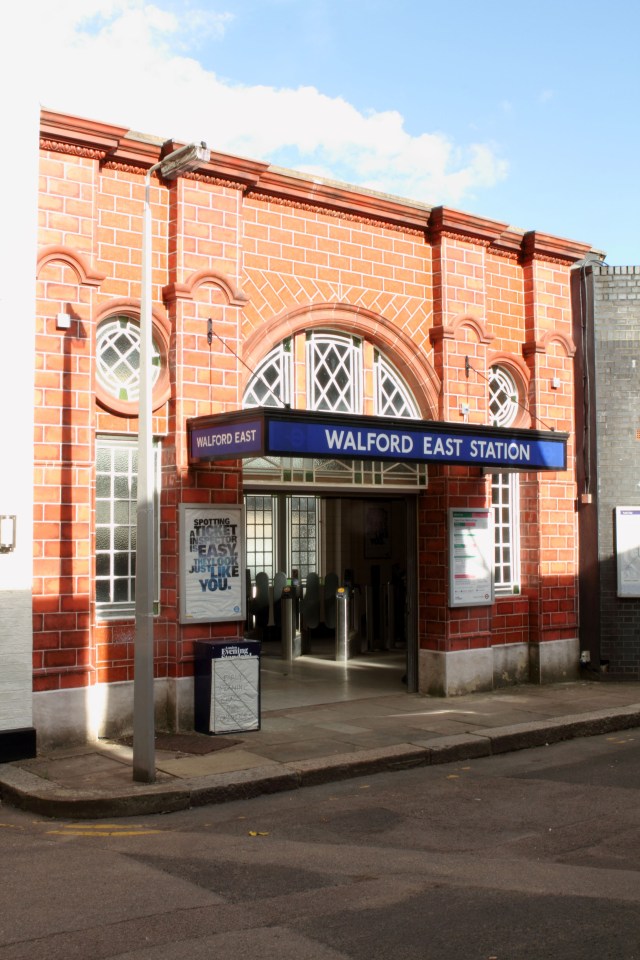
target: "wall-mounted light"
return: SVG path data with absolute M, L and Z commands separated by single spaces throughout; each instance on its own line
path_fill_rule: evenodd
M 56 315 L 56 321 L 57 329 L 69 329 L 71 324 L 71 316 L 66 311 L 62 310 Z
M 552 390 L 553 389 L 559 389 L 561 385 L 561 382 L 559 377 L 553 377 L 551 383 Z
M 192 143 L 180 148 L 176 149 L 152 168 L 159 169 L 162 177 L 166 180 L 174 179 L 181 174 L 194 170 L 210 160 L 210 152 L 205 142 L 201 140 L 199 144 Z
M 0 553 L 8 553 L 14 551 L 16 544 L 16 515 L 0 515 Z

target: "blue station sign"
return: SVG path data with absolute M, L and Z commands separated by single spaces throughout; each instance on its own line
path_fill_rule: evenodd
M 528 471 L 566 470 L 566 446 L 568 437 L 565 433 L 429 421 L 374 417 L 361 417 L 277 408 L 255 408 L 235 413 L 196 418 L 188 421 L 190 459 L 194 461 L 239 459 L 261 455 L 426 462 L 480 466 Z

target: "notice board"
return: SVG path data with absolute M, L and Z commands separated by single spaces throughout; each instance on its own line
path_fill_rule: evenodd
M 617 581 L 617 597 L 640 597 L 640 506 L 617 506 L 615 510 L 615 538 Z
M 491 509 L 459 509 L 453 508 L 448 511 L 449 527 L 449 607 L 487 605 L 492 604 L 494 600 L 493 555 L 494 547 L 493 524 L 493 513 Z

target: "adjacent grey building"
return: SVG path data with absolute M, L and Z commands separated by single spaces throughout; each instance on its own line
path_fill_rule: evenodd
M 576 509 L 579 515 L 580 556 L 580 637 L 583 662 L 604 676 L 620 679 L 637 679 L 640 675 L 640 451 L 640 266 L 611 266 L 589 259 L 575 266 L 573 288 L 576 355 L 576 440 L 578 488 Z

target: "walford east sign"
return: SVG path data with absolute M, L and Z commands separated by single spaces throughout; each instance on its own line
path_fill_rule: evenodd
M 342 459 L 398 460 L 473 465 L 536 471 L 566 469 L 566 452 L 567 434 L 562 433 L 416 420 L 352 416 L 276 408 L 255 408 L 239 412 L 195 418 L 188 421 L 190 460 L 226 460 L 269 455 Z

